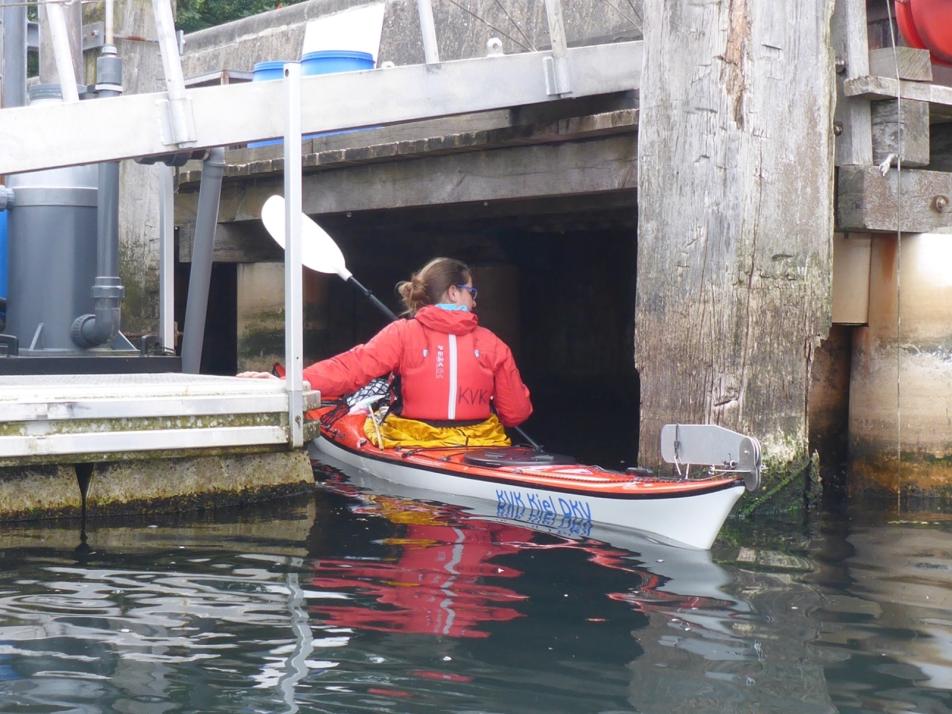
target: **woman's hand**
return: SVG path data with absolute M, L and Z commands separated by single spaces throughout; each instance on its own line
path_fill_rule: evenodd
M 238 373 L 235 377 L 245 378 L 282 380 L 283 378 L 277 376 L 270 372 L 256 371 L 245 371 L 247 372 Z M 302 383 L 302 387 L 304 391 L 311 391 L 311 384 L 305 379 Z

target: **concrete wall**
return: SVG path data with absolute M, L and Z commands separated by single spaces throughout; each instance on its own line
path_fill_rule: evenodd
M 323 15 L 374 3 L 367 0 L 311 0 L 187 35 L 183 66 L 186 77 L 227 69 L 250 71 L 255 62 L 276 59 L 296 59 L 300 57 L 306 22 Z M 434 0 L 433 7 L 440 58 L 446 60 L 483 56 L 486 52 L 486 40 L 499 36 L 507 53 L 546 48 L 549 42 L 543 3 L 536 0 L 507 0 L 501 4 L 491 0 L 462 3 Z M 606 3 L 595 0 L 562 1 L 567 40 L 571 46 L 641 38 L 641 1 Z M 391 61 L 398 65 L 423 63 L 423 54 L 416 0 L 377 0 L 386 3 L 378 61 Z

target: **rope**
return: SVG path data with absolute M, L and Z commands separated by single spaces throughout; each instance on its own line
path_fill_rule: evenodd
M 609 0 L 601 0 L 607 5 L 612 8 L 615 12 L 627 22 L 637 29 L 640 28 L 639 22 L 632 18 L 619 7 Z M 637 11 L 634 12 L 637 16 Z
M 509 20 L 510 22 L 528 44 L 532 51 L 536 51 L 536 48 L 529 37 L 522 28 L 515 20 L 501 2 L 501 0 L 495 0 L 496 5 L 500 8 Z
M 462 5 L 456 0 L 449 0 L 450 3 L 470 15 L 474 18 L 512 42 L 524 50 L 533 52 L 533 48 L 527 46 L 501 29 L 492 24 L 486 19 L 475 12 Z
M 643 16 L 636 7 L 633 0 L 627 0 L 628 5 L 630 6 L 635 17 L 636 17 L 639 24 L 643 28 Z
M 889 24 L 891 45 L 896 71 L 897 93 L 897 135 L 896 158 L 897 180 L 896 207 L 896 238 L 897 242 L 896 277 L 896 415 L 897 499 L 897 514 L 901 509 L 901 278 L 902 236 L 901 224 L 902 210 L 902 186 L 901 182 L 903 135 L 901 85 L 896 37 L 892 11 L 892 0 L 885 0 Z

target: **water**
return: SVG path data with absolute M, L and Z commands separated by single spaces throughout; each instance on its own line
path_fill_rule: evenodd
M 952 523 L 930 514 L 859 523 L 831 514 L 810 525 L 729 526 L 711 553 L 675 549 L 632 537 L 579 540 L 469 513 L 458 507 L 420 503 L 378 493 L 368 497 L 330 473 L 333 490 L 263 508 L 197 516 L 89 524 L 87 547 L 80 547 L 78 524 L 2 528 L 0 532 L 0 712 L 512 712 L 952 712 Z

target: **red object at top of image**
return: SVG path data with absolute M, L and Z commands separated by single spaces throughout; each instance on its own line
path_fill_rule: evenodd
M 952 0 L 896 0 L 895 4 L 897 23 L 901 33 L 911 47 L 929 50 L 933 63 L 952 67 Z

